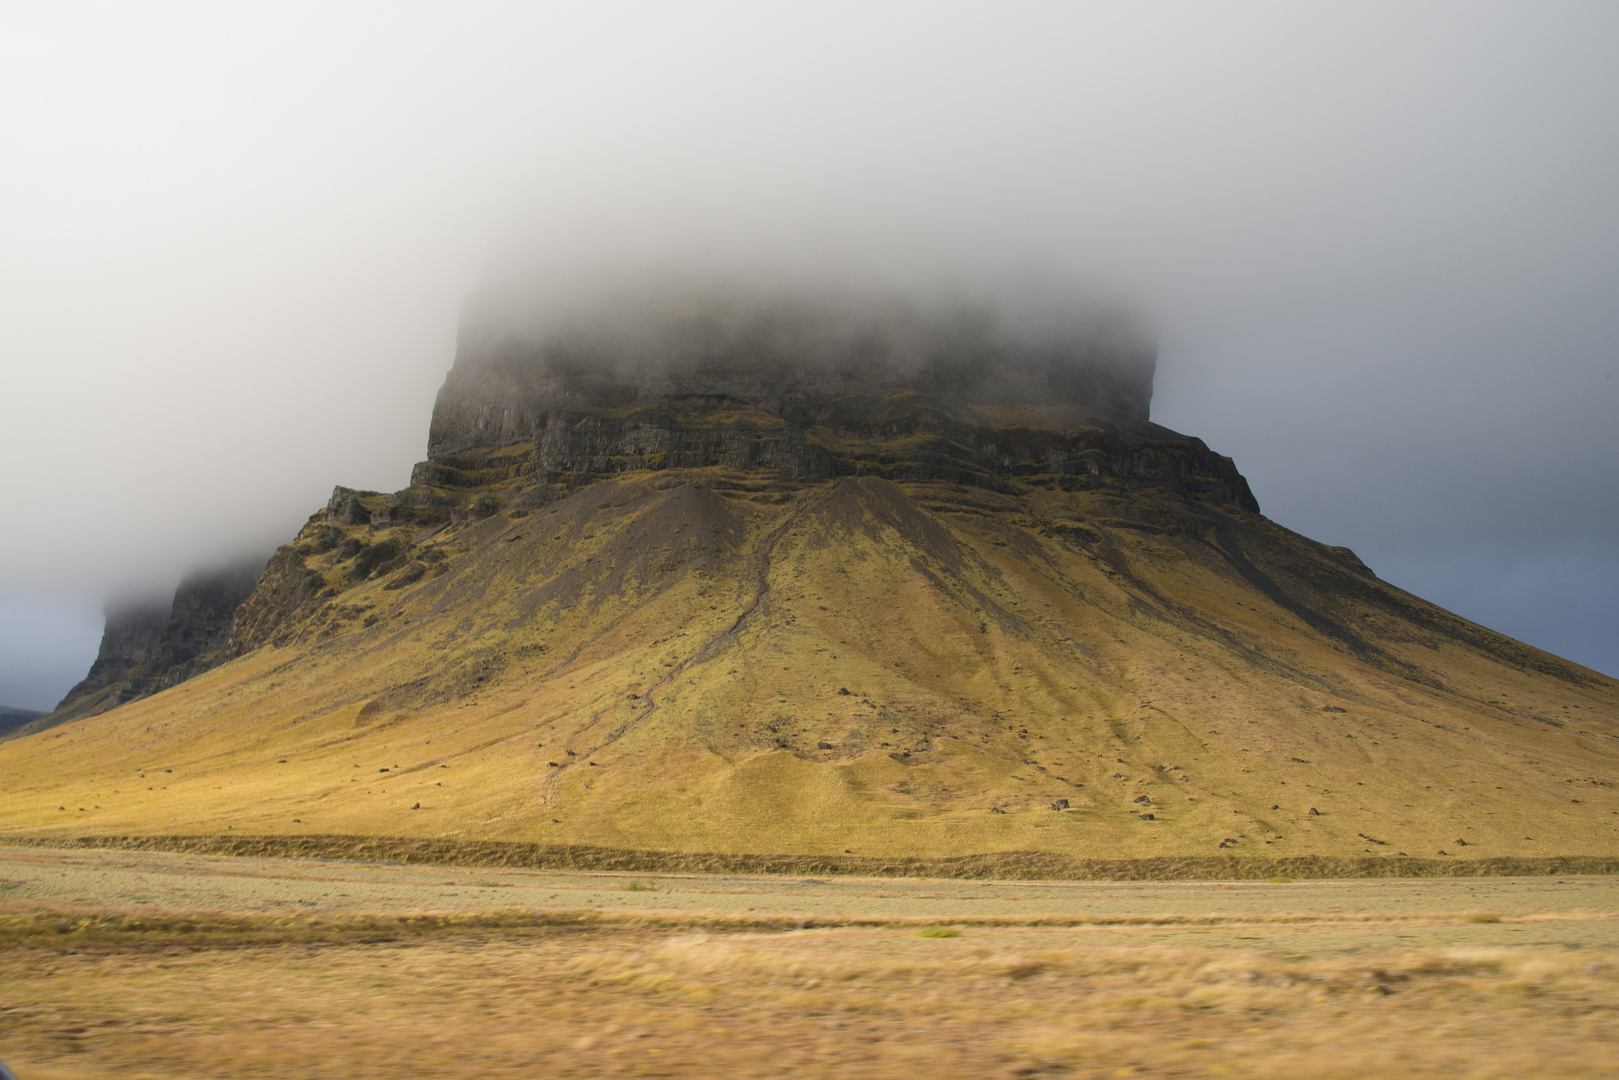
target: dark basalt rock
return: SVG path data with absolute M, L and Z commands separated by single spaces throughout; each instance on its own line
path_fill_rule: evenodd
M 16 708 L 7 706 L 0 706 L 0 738 L 4 738 L 9 733 L 28 724 L 46 715 L 43 711 Z
M 25 735 L 72 720 L 98 714 L 173 686 L 221 661 L 238 607 L 252 594 L 264 564 L 259 559 L 248 559 L 226 568 L 195 573 L 183 580 L 167 604 L 152 602 L 108 608 L 99 654 L 84 679 L 68 693 L 52 712 L 4 734 L 0 738 Z
M 339 486 L 335 488 L 327 506 L 326 513 L 327 520 L 344 525 L 355 525 L 369 523 L 371 511 L 365 508 L 360 499 L 368 496 L 375 497 L 380 493 L 356 491 Z
M 1113 324 L 1051 326 L 1038 331 L 1005 327 L 983 312 L 839 308 L 781 302 L 732 305 L 715 299 L 680 306 L 646 298 L 609 313 L 529 334 L 474 315 L 462 328 L 457 360 L 438 398 L 429 437 L 429 461 L 471 450 L 536 442 L 554 423 L 677 402 L 699 411 L 748 409 L 797 429 L 869 425 L 874 404 L 897 393 L 943 408 L 1033 403 L 1079 406 L 1096 417 L 1128 422 L 1147 421 L 1157 350 L 1140 335 Z
M 864 474 L 892 480 L 934 480 L 1006 492 L 1022 481 L 1043 480 L 1067 487 L 1153 487 L 1257 513 L 1258 504 L 1230 459 L 1149 420 L 1156 350 L 1142 339 L 1109 327 L 1039 336 L 994 333 L 989 324 L 942 317 L 852 321 L 759 309 L 746 313 L 642 316 L 634 332 L 602 326 L 530 338 L 464 326 L 459 355 L 436 399 L 426 460 L 414 467 L 409 488 L 386 498 L 339 488 L 324 518 L 333 524 L 426 525 L 533 509 L 604 477 L 636 470 L 719 468 L 764 474 L 790 487 Z
M 320 573 L 306 568 L 303 554 L 292 545 L 284 545 L 270 558 L 256 587 L 238 610 L 230 633 L 221 651 L 223 660 L 238 656 L 262 645 L 275 642 L 277 631 L 300 615 L 314 609 L 325 592 L 325 582 Z

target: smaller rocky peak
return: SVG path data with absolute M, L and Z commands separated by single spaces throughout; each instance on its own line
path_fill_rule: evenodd
M 331 523 L 345 525 L 354 525 L 367 524 L 370 520 L 371 510 L 367 508 L 363 500 L 375 500 L 381 497 L 378 492 L 350 489 L 339 485 L 334 488 L 325 510 L 325 520 Z
M 254 556 L 224 566 L 187 574 L 168 601 L 148 600 L 110 604 L 106 607 L 103 637 L 97 655 L 85 678 L 72 688 L 52 712 L 12 731 L 11 735 L 27 734 L 65 722 L 98 714 L 165 689 L 221 662 L 236 612 L 253 591 L 263 571 L 265 561 Z
M 4 739 L 9 734 L 47 715 L 41 711 L 4 706 L 0 706 L 0 739 Z

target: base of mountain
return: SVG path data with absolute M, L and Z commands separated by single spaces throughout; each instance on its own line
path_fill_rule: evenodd
M 1232 880 L 1555 876 L 1619 874 L 1619 856 L 1580 856 L 1456 858 L 1391 855 L 1363 857 L 1308 855 L 1268 858 L 1260 856 L 1171 856 L 1118 859 L 1077 858 L 1049 852 L 1017 851 L 937 858 L 701 853 L 488 841 L 333 835 L 52 836 L 4 836 L 0 842 L 17 846 L 151 851 L 231 856 L 309 858 L 535 870 L 715 874 L 753 874 L 931 878 L 977 880 Z

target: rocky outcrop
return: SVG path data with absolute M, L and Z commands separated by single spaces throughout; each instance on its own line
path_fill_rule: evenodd
M 894 399 L 926 402 L 943 412 L 1006 404 L 1061 405 L 1087 417 L 1128 424 L 1148 421 L 1157 349 L 1139 335 L 1108 324 L 1036 331 L 1005 329 L 988 317 L 830 311 L 758 306 L 743 309 L 633 309 L 533 338 L 473 325 L 463 327 L 457 359 L 436 401 L 429 437 L 429 462 L 474 450 L 548 441 L 555 429 L 586 417 L 643 413 L 666 402 L 710 410 L 757 412 L 800 430 L 851 423 L 861 428 L 880 418 Z
M 737 402 L 653 397 L 632 407 L 558 410 L 541 417 L 532 443 L 452 452 L 441 446 L 413 471 L 411 489 L 392 498 L 375 516 L 376 524 L 451 520 L 458 504 L 454 493 L 504 490 L 521 505 L 531 505 L 604 477 L 631 471 L 718 467 L 770 474 L 797 484 L 865 474 L 893 480 L 939 480 L 1005 492 L 1021 480 L 1044 478 L 1067 487 L 1154 486 L 1256 512 L 1259 505 L 1231 460 L 1209 450 L 1202 442 L 1145 422 L 1115 423 L 1041 405 L 947 408 L 916 393 L 897 392 L 879 397 L 854 397 L 821 403 L 811 416 L 785 417 Z
M 1151 487 L 1257 512 L 1258 504 L 1230 459 L 1149 420 L 1156 350 L 1142 338 L 1111 327 L 1041 334 L 996 332 L 993 322 L 945 318 L 788 317 L 775 308 L 720 315 L 629 313 L 618 320 L 527 337 L 464 326 L 458 357 L 434 405 L 427 460 L 416 465 L 408 488 L 387 497 L 338 489 L 325 516 L 333 524 L 430 525 L 534 508 L 603 478 L 634 471 L 723 468 L 789 487 L 849 476 L 942 481 L 1003 492 L 1030 481 L 1068 488 Z
M 54 711 L 17 728 L 11 735 L 24 735 L 75 719 L 92 716 L 171 687 L 227 658 L 223 652 L 238 608 L 252 593 L 262 571 L 263 561 L 251 558 L 225 568 L 191 574 L 179 584 L 169 603 L 137 603 L 109 607 L 98 654 L 85 678 L 69 691 Z
M 315 545 L 284 545 L 270 558 L 256 587 L 237 612 L 233 627 L 224 646 L 225 655 L 232 657 L 244 654 L 262 645 L 280 643 L 277 634 L 282 628 L 296 623 L 298 617 L 310 611 L 321 597 L 325 583 L 320 573 L 305 567 L 305 557 L 314 551 L 330 551 L 334 545 L 321 547 L 318 539 Z M 338 503 L 338 520 L 342 520 L 342 507 L 349 503 L 339 495 L 356 496 L 369 493 L 355 493 L 340 487 L 334 493 L 333 502 Z M 335 528 L 328 535 L 344 538 Z M 312 522 L 322 517 L 317 513 Z
M 0 706 L 0 739 L 14 731 L 42 717 L 46 714 L 37 710 L 22 709 L 6 706 Z
M 163 650 L 156 644 L 168 621 L 172 604 L 141 603 L 109 606 L 105 613 L 104 631 L 97 656 L 85 678 L 72 688 L 52 713 L 34 724 L 41 728 L 81 717 L 95 715 L 144 694 L 136 687 L 146 682 L 162 663 L 157 659 Z

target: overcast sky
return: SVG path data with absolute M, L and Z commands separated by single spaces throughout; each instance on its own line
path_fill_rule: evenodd
M 1492 627 L 1615 675 L 1619 659 L 1619 4 L 1529 4 L 836 4 L 793 4 L 230 4 L 8 4 L 0 14 L 0 705 L 48 708 L 89 666 L 105 597 L 168 592 L 184 569 L 286 541 L 336 484 L 397 490 L 423 455 L 432 397 L 451 361 L 459 306 L 489 267 L 521 255 L 561 266 L 686 258 L 781 267 L 880 265 L 897 274 L 1052 274 L 1128 300 L 1156 330 L 1162 347 L 1153 417 L 1235 457 L 1269 517 L 1327 543 L 1351 545 L 1381 576 Z

